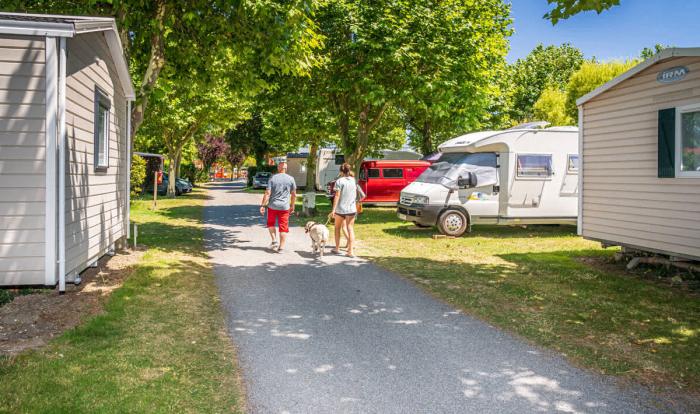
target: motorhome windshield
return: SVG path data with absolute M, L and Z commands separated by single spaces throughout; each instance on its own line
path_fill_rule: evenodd
M 477 186 L 488 185 L 492 185 L 497 183 L 497 158 L 495 153 L 489 152 L 485 153 L 445 153 L 434 163 L 417 178 L 417 182 L 440 184 L 450 189 L 458 189 L 457 179 L 466 176 L 466 172 L 471 172 L 477 175 Z

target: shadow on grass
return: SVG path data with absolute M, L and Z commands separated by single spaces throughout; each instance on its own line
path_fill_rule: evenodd
M 576 229 L 574 226 L 562 225 L 556 225 L 550 226 L 542 225 L 528 226 L 527 228 L 504 226 L 482 225 L 473 225 L 471 233 L 465 233 L 458 238 L 473 238 L 478 237 L 500 239 L 512 239 L 517 238 L 528 239 L 532 237 L 569 237 L 576 234 Z M 383 229 L 383 232 L 393 236 L 413 238 L 432 238 L 432 234 L 440 234 L 436 226 L 425 230 L 407 230 L 412 224 L 398 227 Z M 378 222 L 381 218 L 375 218 Z M 371 222 L 366 223 L 371 225 Z

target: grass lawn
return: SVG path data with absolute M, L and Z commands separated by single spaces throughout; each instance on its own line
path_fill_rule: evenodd
M 204 249 L 203 224 L 202 216 L 206 190 L 196 189 L 194 193 L 171 199 L 159 198 L 157 213 L 152 210 L 152 196 L 133 200 L 131 218 L 139 227 L 138 243 L 150 246 L 148 251 L 121 288 L 112 293 L 105 308 L 106 313 L 89 320 L 83 326 L 67 332 L 43 349 L 0 361 L 0 412 L 144 412 L 227 412 L 240 411 L 242 397 L 234 349 L 224 330 L 223 315 L 219 305 L 211 267 Z
M 398 220 L 393 208 L 366 208 L 356 223 L 358 242 L 357 254 L 385 268 L 405 276 L 435 296 L 530 342 L 565 355 L 576 365 L 652 385 L 671 385 L 696 392 L 700 390 L 700 300 L 672 289 L 639 279 L 609 275 L 577 262 L 576 258 L 597 256 L 612 257 L 614 249 L 602 250 L 599 244 L 577 237 L 575 227 L 532 227 L 474 226 L 473 232 L 456 239 L 431 239 L 438 230 L 408 230 L 409 224 Z M 316 197 L 316 203 L 322 214 L 312 219 L 294 218 L 295 224 L 304 225 L 308 219 L 326 223 L 331 204 L 323 197 Z M 301 198 L 296 209 L 301 210 Z

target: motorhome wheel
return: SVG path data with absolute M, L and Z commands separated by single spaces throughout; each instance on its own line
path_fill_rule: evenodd
M 438 229 L 442 234 L 450 236 L 459 236 L 463 234 L 467 227 L 467 219 L 465 215 L 458 210 L 450 209 L 443 213 L 438 221 Z

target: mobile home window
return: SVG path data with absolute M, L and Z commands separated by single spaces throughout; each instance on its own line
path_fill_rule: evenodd
M 378 169 L 369 169 L 368 176 L 368 178 L 380 178 L 380 170 Z
M 700 177 L 700 105 L 693 105 L 685 107 L 680 107 L 676 112 L 676 123 L 677 127 L 676 140 L 677 155 L 676 158 L 678 176 L 685 177 Z
M 553 172 L 552 167 L 552 155 L 528 154 L 517 155 L 517 176 L 520 177 L 546 178 L 551 177 Z
M 383 178 L 403 178 L 403 169 L 399 168 L 387 168 L 383 169 Z
M 570 172 L 578 172 L 579 167 L 578 163 L 579 159 L 578 155 L 569 155 L 568 158 L 567 171 Z
M 109 140 L 111 103 L 108 95 L 97 86 L 95 88 L 94 139 L 94 162 L 95 170 L 100 171 L 104 171 L 108 169 L 109 165 Z
M 344 154 L 337 154 L 339 155 L 335 155 L 335 164 L 338 165 L 343 165 L 341 164 L 345 163 Z

